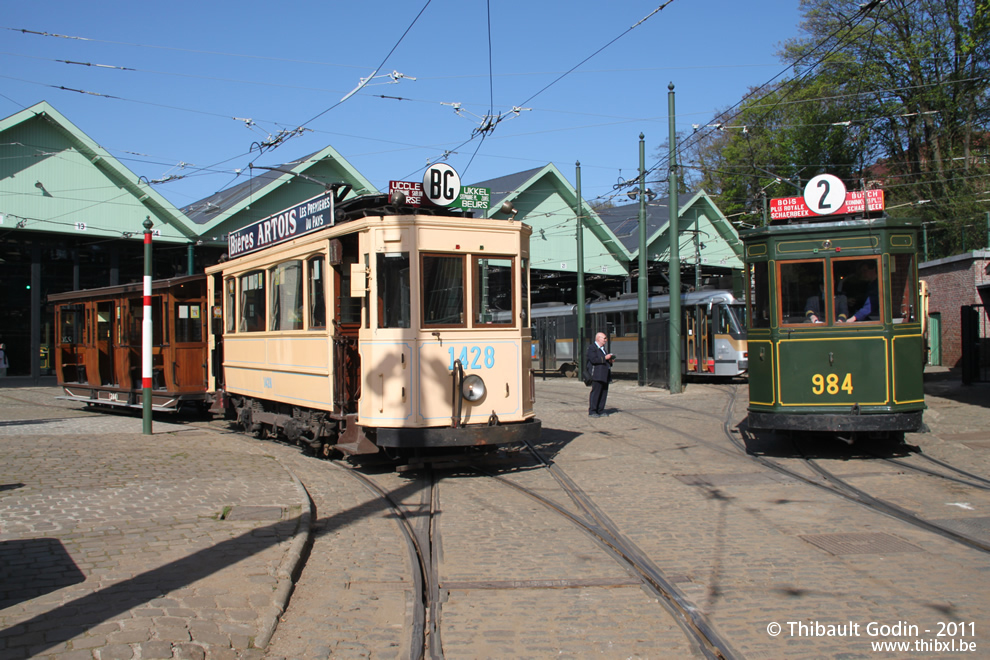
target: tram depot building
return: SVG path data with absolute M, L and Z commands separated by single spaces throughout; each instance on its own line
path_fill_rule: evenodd
M 46 102 L 40 102 L 0 121 L 0 309 L 0 343 L 6 344 L 10 376 L 38 376 L 49 373 L 54 362 L 48 357 L 55 344 L 52 312 L 47 295 L 141 281 L 144 271 L 143 223 L 148 218 L 153 223 L 153 279 L 200 273 L 227 252 L 227 234 L 324 192 L 324 184 L 341 183 L 350 186 L 348 197 L 389 192 L 379 190 L 330 146 L 245 181 L 179 209 Z M 586 297 L 590 300 L 634 294 L 639 258 L 639 202 L 594 211 L 554 165 L 550 164 L 471 185 L 491 190 L 489 207 L 474 212 L 479 216 L 526 222 L 531 228 L 531 302 L 577 302 L 577 218 L 581 212 Z M 741 246 L 735 231 L 705 192 L 679 197 L 681 280 L 686 287 L 740 288 Z M 647 257 L 651 293 L 664 292 L 669 248 L 667 199 L 659 198 L 647 202 Z M 937 285 L 930 281 L 933 302 L 937 299 Z M 954 355 L 943 342 L 943 358 Z M 946 307 L 943 318 L 959 314 Z

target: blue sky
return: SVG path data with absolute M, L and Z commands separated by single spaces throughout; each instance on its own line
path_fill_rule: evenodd
M 783 41 L 798 35 L 798 0 L 676 0 L 623 35 L 662 4 L 657 0 L 490 1 L 438 0 L 371 0 L 364 2 L 220 2 L 176 0 L 166 3 L 50 1 L 46 3 L 2 1 L 0 28 L 0 116 L 8 116 L 44 99 L 138 175 L 152 180 L 179 176 L 155 188 L 179 208 L 245 179 L 249 164 L 271 166 L 291 161 L 330 145 L 382 191 L 390 180 L 420 180 L 426 164 L 446 158 L 467 184 L 553 163 L 574 184 L 574 163 L 581 160 L 583 197 L 610 196 L 617 180 L 637 177 L 639 133 L 645 133 L 648 168 L 668 133 L 667 84 L 675 84 L 677 129 L 684 132 L 709 122 L 717 110 L 735 104 L 748 89 L 776 77 L 784 67 L 775 55 Z M 257 144 L 302 125 L 306 130 L 261 153 Z M 504 116 L 482 140 L 475 134 L 486 114 Z M 340 100 L 380 66 L 378 77 L 397 72 L 406 78 L 376 77 L 341 104 Z M 24 34 L 21 29 L 86 39 Z M 561 76 L 603 47 L 602 51 L 567 75 Z

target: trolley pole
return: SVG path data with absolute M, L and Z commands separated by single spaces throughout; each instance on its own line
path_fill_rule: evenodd
M 669 221 L 667 230 L 669 245 L 668 279 L 670 287 L 669 296 L 669 391 L 673 394 L 682 393 L 681 364 L 681 295 L 679 244 L 679 211 L 677 175 L 674 83 L 668 84 L 669 144 L 669 162 L 670 166 L 668 178 L 669 196 Z
M 645 386 L 647 378 L 647 355 L 646 346 L 647 339 L 648 299 L 649 286 L 648 275 L 646 209 L 647 192 L 645 177 L 645 135 L 640 132 L 639 153 L 639 251 L 638 263 L 639 271 L 637 290 L 638 294 L 638 383 L 640 387 Z
M 576 294 L 577 312 L 577 344 L 574 348 L 574 359 L 578 367 L 578 374 L 583 373 L 584 363 L 581 357 L 586 349 L 584 345 L 586 333 L 585 302 L 586 301 L 584 274 L 583 217 L 583 202 L 581 188 L 581 176 L 580 161 L 576 161 L 576 224 L 577 276 Z
M 143 434 L 152 435 L 152 310 L 151 306 L 152 280 L 152 236 L 151 229 L 153 225 L 149 215 L 143 223 L 144 231 L 144 267 L 143 292 L 142 345 L 142 404 Z

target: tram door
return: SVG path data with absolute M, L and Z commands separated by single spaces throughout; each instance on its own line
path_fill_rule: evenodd
M 115 368 L 115 337 L 117 333 L 117 325 L 118 321 L 116 317 L 118 310 L 115 301 L 102 301 L 97 303 L 96 310 L 96 345 L 98 352 L 98 358 L 99 384 L 105 386 L 118 386 Z
M 685 345 L 684 358 L 684 373 L 695 373 L 699 371 L 700 356 L 699 353 L 699 321 L 697 317 L 698 308 L 685 308 L 683 333 Z
M 334 410 L 340 414 L 356 414 L 358 401 L 361 394 L 361 369 L 358 339 L 361 326 L 362 298 L 351 297 L 351 282 L 350 267 L 352 263 L 357 263 L 358 241 L 356 234 L 330 240 L 330 263 L 333 273 L 333 356 L 332 367 Z

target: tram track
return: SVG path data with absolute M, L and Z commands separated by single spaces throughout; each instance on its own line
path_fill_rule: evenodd
M 443 657 L 439 625 L 439 586 L 435 536 L 439 532 L 436 528 L 436 507 L 438 484 L 432 471 L 419 477 L 430 481 L 429 496 L 430 513 L 425 527 L 416 525 L 407 508 L 395 499 L 392 494 L 369 477 L 343 461 L 335 460 L 329 463 L 347 474 L 386 503 L 395 514 L 410 552 L 412 563 L 418 570 L 413 571 L 414 590 L 419 596 L 414 602 L 409 643 L 409 659 L 416 660 L 426 657 L 435 659 Z
M 473 468 L 535 501 L 567 520 L 589 535 L 608 550 L 615 560 L 638 575 L 643 585 L 656 596 L 657 600 L 672 617 L 705 658 L 724 659 L 735 657 L 728 642 L 721 637 L 689 601 L 663 575 L 659 569 L 608 517 L 562 468 L 547 459 L 531 444 L 525 443 L 528 450 L 572 501 L 582 515 L 577 515 L 562 505 L 521 484 L 477 466 Z
M 795 445 L 796 453 L 800 454 L 800 461 L 819 478 L 813 478 L 776 461 L 749 451 L 745 443 L 754 437 L 750 431 L 737 425 L 738 433 L 733 433 L 731 412 L 737 392 L 734 386 L 723 424 L 723 431 L 731 443 L 741 452 L 760 464 L 776 472 L 861 505 L 975 550 L 990 553 L 990 543 L 960 533 L 948 527 L 925 519 L 916 513 L 884 499 L 870 494 L 823 466 L 818 459 L 812 458 Z M 987 484 L 969 482 L 931 470 L 927 470 L 898 459 L 880 457 L 885 461 L 920 473 L 944 478 L 976 488 L 987 489 Z M 925 457 L 953 471 L 965 472 L 946 463 Z M 971 478 L 982 481 L 981 476 L 965 473 Z

